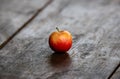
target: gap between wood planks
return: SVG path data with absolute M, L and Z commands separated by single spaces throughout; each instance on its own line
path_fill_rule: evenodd
M 34 17 L 38 17 L 36 16 L 43 11 L 47 6 L 53 2 L 53 0 L 49 0 L 42 8 L 38 9 L 34 15 L 26 22 L 15 32 L 14 33 L 13 35 L 12 35 L 0 45 L 0 50 L 11 40 L 23 29 L 31 22 L 36 18 Z
M 120 66 L 120 61 L 118 65 L 117 65 L 113 71 L 112 73 L 111 71 L 111 73 L 108 77 L 107 79 L 111 79 L 112 77 L 119 68 Z
M 49 0 L 42 8 L 38 9 L 34 15 L 25 23 L 12 35 L 5 41 L 0 45 L 0 49 L 1 49 L 11 40 L 23 29 L 31 22 L 36 18 L 34 17 L 38 17 L 36 16 L 45 9 L 49 4 L 53 2 L 53 0 Z M 107 79 L 111 79 L 112 77 L 118 69 L 120 66 L 120 61 L 118 64 L 108 77 Z

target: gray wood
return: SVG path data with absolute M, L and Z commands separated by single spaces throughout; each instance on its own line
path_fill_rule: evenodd
M 120 68 L 119 68 L 112 77 L 111 79 L 120 79 Z
M 15 32 L 16 32 L 16 30 L 20 28 L 26 21 L 27 23 L 27 20 L 31 18 L 35 13 L 38 9 L 42 8 L 43 6 L 48 0 L 43 0 L 45 1 L 41 0 L 21 0 L 23 1 L 19 0 L 0 0 L 0 44 L 1 44 L 5 41 Z
M 119 6 L 117 0 L 115 1 L 101 0 L 100 2 L 96 0 L 91 0 L 94 1 L 89 3 L 87 0 L 84 1 L 80 0 L 71 1 L 69 0 L 60 1 L 62 0 L 56 0 L 43 11 L 32 23 L 28 25 L 29 27 L 24 29 L 0 51 L 0 75 L 1 79 L 10 79 L 8 78 L 15 79 L 107 79 L 107 78 L 114 69 L 116 66 L 120 61 L 120 22 L 120 13 Z M 68 51 L 68 54 L 55 54 L 49 47 L 48 42 L 48 38 L 51 32 L 54 31 L 56 26 L 59 26 L 60 29 L 65 29 L 71 32 L 73 36 L 73 45 L 70 51 Z
M 81 62 L 79 63 L 74 63 L 73 68 L 74 68 L 73 73 L 72 71 L 73 75 L 75 73 L 80 73 L 82 78 L 83 79 L 107 79 L 111 73 L 118 64 L 120 61 L 120 56 L 119 37 L 117 33 L 119 32 L 120 28 L 116 27 L 116 29 L 112 30 L 110 33 L 105 35 L 106 36 L 101 38 L 103 39 L 99 42 L 101 43 L 96 44 L 95 42 L 91 43 L 90 41 L 92 40 L 87 41 L 89 42 L 87 44 L 86 42 L 82 44 L 77 46 L 73 51 L 72 49 L 73 55 L 73 57 L 72 55 L 74 61 Z M 76 65 L 78 65 L 77 69 L 76 66 Z M 74 71 L 75 69 L 77 72 Z

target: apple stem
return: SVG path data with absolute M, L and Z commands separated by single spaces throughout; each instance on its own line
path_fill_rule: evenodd
M 56 30 L 59 32 L 60 31 L 58 27 L 56 27 Z

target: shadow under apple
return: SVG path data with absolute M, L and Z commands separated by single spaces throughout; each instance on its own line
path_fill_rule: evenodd
M 66 69 L 70 66 L 71 62 L 71 59 L 68 53 L 64 52 L 55 52 L 51 55 L 50 60 L 50 64 L 53 68 L 60 69 Z

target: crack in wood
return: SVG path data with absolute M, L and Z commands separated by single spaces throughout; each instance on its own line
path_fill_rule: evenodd
M 120 61 L 119 63 L 112 72 L 108 77 L 107 79 L 111 79 L 112 77 L 119 68 L 120 66 Z
M 11 40 L 23 29 L 30 23 L 36 18 L 34 17 L 37 17 L 39 13 L 41 13 L 47 6 L 53 2 L 53 0 L 49 0 L 42 8 L 38 9 L 34 15 L 25 23 L 15 32 L 13 33 L 15 34 L 13 34 L 6 40 L 0 45 L 0 50 Z

